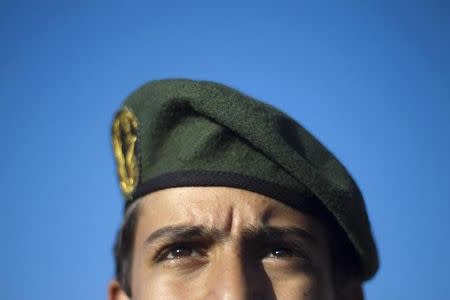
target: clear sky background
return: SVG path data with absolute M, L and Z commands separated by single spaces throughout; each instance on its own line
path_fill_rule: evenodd
M 446 1 L 375 1 L 369 4 L 364 1 L 307 2 L 301 1 L 152 1 L 138 2 L 26 1 L 0 0 L 0 42 L 1 160 L 0 259 L 0 299 L 105 299 L 107 282 L 113 274 L 112 243 L 121 218 L 122 200 L 117 184 L 110 142 L 110 125 L 113 115 L 129 92 L 149 80 L 173 77 L 214 80 L 227 84 L 272 104 L 291 115 L 312 132 L 336 154 L 355 177 L 365 196 L 381 258 L 381 268 L 376 277 L 365 285 L 367 299 L 450 299 L 450 158 L 450 4 Z

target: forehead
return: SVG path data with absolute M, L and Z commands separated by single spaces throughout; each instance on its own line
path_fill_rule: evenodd
M 227 187 L 180 187 L 161 190 L 147 195 L 140 199 L 140 214 L 138 224 L 138 237 L 140 231 L 150 232 L 166 226 L 181 225 L 200 225 L 214 228 L 232 233 L 237 233 L 251 227 L 255 227 L 267 225 L 276 226 L 295 226 L 300 227 L 315 236 L 325 236 L 324 229 L 318 220 L 269 197 L 245 190 Z

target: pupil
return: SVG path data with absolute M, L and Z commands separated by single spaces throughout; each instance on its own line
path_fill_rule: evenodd
M 189 248 L 183 247 L 178 247 L 173 250 L 173 254 L 175 257 L 186 256 L 190 255 L 191 254 L 191 250 Z
M 272 252 L 272 255 L 277 256 L 288 256 L 290 255 L 290 251 L 286 249 L 280 248 L 276 249 L 275 248 Z

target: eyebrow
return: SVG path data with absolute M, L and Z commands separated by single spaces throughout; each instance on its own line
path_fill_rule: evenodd
M 206 227 L 202 225 L 191 226 L 187 225 L 179 225 L 175 226 L 169 226 L 163 227 L 155 231 L 148 236 L 144 243 L 144 247 L 146 247 L 161 240 L 198 240 L 200 239 L 212 241 L 218 241 L 226 239 L 229 233 L 215 228 Z M 303 239 L 311 242 L 317 245 L 318 241 L 312 234 L 301 228 L 293 226 L 288 227 L 268 226 L 253 226 L 244 230 L 244 240 L 251 241 L 273 241 L 293 238 L 298 239 Z
M 299 227 L 293 226 L 284 227 L 272 226 L 262 226 L 260 227 L 250 227 L 244 231 L 244 238 L 248 240 L 255 240 L 262 241 L 267 240 L 267 241 L 288 239 L 292 238 L 299 239 L 303 239 L 315 244 L 319 243 L 316 237 L 307 231 Z
M 162 239 L 167 240 L 186 240 L 203 238 L 208 239 L 215 240 L 219 240 L 223 238 L 223 234 L 219 230 L 211 228 L 206 227 L 201 225 L 197 226 L 185 226 L 182 225 L 178 226 L 169 226 L 163 227 L 155 231 L 145 240 L 144 245 L 148 245 Z

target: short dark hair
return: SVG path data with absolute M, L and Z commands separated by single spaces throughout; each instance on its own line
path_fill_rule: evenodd
M 332 273 L 335 286 L 344 286 L 348 283 L 354 280 L 364 281 L 364 279 L 361 274 L 363 274 L 361 262 L 355 248 L 342 228 L 337 223 L 335 219 L 330 217 L 331 214 L 324 219 L 319 219 L 324 223 L 327 233 L 330 250 Z
M 355 249 L 345 233 L 328 211 L 323 211 L 316 217 L 322 222 L 326 229 L 329 243 L 333 278 L 335 286 L 344 285 L 351 280 L 357 279 L 362 280 L 360 277 L 361 271 L 361 264 Z M 133 245 L 134 245 L 136 230 L 139 214 L 140 201 L 138 199 L 127 208 L 122 225 L 117 233 L 114 247 L 115 269 L 115 274 L 120 286 L 130 298 L 131 296 L 131 280 Z
M 131 275 L 134 243 L 139 213 L 139 203 L 142 201 L 134 201 L 127 209 L 121 226 L 117 233 L 114 248 L 115 270 L 115 277 L 121 287 L 130 298 L 131 296 Z

